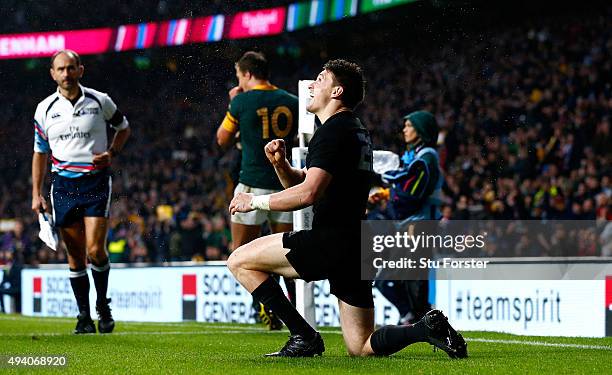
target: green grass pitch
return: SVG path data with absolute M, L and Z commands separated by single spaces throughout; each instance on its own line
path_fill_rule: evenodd
M 346 355 L 339 329 L 325 328 L 320 329 L 327 347 L 323 357 L 296 359 L 263 358 L 262 354 L 278 350 L 287 339 L 288 331 L 266 332 L 263 326 L 231 324 L 185 323 L 138 323 L 118 322 L 114 334 L 77 336 L 71 334 L 75 319 L 21 317 L 16 315 L 0 315 L 0 355 L 26 354 L 35 355 L 66 354 L 68 358 L 68 367 L 60 369 L 32 368 L 9 369 L 0 367 L 0 373 L 8 371 L 18 373 L 72 373 L 76 374 L 105 373 L 127 374 L 136 373 L 257 374 L 343 374 L 348 373 L 371 374 L 432 374 L 549 373 L 587 373 L 598 374 L 609 373 L 612 360 L 612 338 L 591 339 L 573 338 L 528 337 L 482 332 L 463 332 L 468 344 L 469 358 L 464 360 L 452 360 L 442 351 L 433 352 L 431 346 L 423 343 L 415 344 L 388 358 L 351 358 Z

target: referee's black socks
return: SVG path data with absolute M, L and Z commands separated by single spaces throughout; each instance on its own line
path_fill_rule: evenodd
M 85 313 L 89 316 L 90 315 L 89 294 L 90 285 L 88 276 L 86 268 L 80 269 L 74 269 L 70 268 L 70 272 L 69 276 L 71 285 L 74 293 L 78 308 L 80 313 Z
M 418 322 L 413 325 L 409 326 L 400 325 L 396 326 L 390 325 L 382 327 L 374 332 L 370 338 L 370 342 L 372 349 L 376 355 L 390 355 L 399 351 L 411 344 L 426 341 L 429 331 L 426 325 L 422 322 Z
M 92 276 L 93 278 L 97 296 L 97 305 L 103 305 L 107 303 L 106 297 L 107 293 L 110 267 L 110 261 L 107 259 L 105 264 L 99 265 L 95 264 L 92 262 L 91 266 Z
M 251 293 L 254 298 L 273 311 L 283 322 L 288 328 L 292 336 L 298 334 L 308 340 L 314 337 L 316 332 L 298 312 L 284 294 L 279 284 L 271 277 L 269 277 Z

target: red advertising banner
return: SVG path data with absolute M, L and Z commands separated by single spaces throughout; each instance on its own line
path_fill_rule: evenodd
M 605 336 L 612 336 L 612 275 L 607 275 L 605 282 L 605 319 L 606 323 Z
M 225 16 L 221 15 L 214 16 L 200 17 L 194 19 L 192 23 L 190 42 L 195 43 L 203 43 L 207 42 L 218 41 L 222 38 Z
M 158 47 L 183 45 L 193 43 L 205 43 L 219 41 L 224 38 L 235 39 L 257 37 L 280 34 L 285 30 L 286 24 L 289 31 L 326 22 L 328 0 L 311 0 L 298 2 L 287 7 L 283 6 L 272 8 L 241 12 L 230 16 L 218 15 L 178 19 L 156 22 L 122 25 L 115 27 L 79 30 L 0 35 L 0 59 L 38 58 L 51 56 L 55 52 L 62 49 L 72 49 L 83 55 L 103 53 L 113 51 L 125 51 Z M 357 0 L 333 0 L 332 8 L 335 19 L 356 14 Z M 404 3 L 412 0 L 393 0 Z
M 114 41 L 114 51 L 122 51 L 134 49 L 139 49 L 150 48 L 154 46 L 155 37 L 158 25 L 159 24 L 153 22 L 151 23 L 145 23 L 119 26 L 117 29 L 116 37 Z
M 605 298 L 605 308 L 608 310 L 612 311 L 612 276 L 606 276 Z
M 40 57 L 50 56 L 59 49 L 71 49 L 81 54 L 93 54 L 106 52 L 110 49 L 113 30 L 110 28 L 101 28 L 99 29 L 94 29 L 38 33 L 14 34 L 0 35 L 0 59 Z
M 230 39 L 235 39 L 271 35 L 278 34 L 282 32 L 284 28 L 286 17 L 286 7 L 278 7 L 274 8 L 266 9 L 238 13 L 229 19 L 229 30 L 227 36 Z
M 189 35 L 192 19 L 177 19 L 173 20 L 160 22 L 156 45 L 161 46 L 183 45 L 189 42 Z

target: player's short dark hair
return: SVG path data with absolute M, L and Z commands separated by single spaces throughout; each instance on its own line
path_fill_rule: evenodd
M 240 71 L 244 73 L 248 72 L 255 77 L 259 79 L 267 80 L 269 76 L 269 69 L 268 62 L 263 53 L 253 51 L 249 51 L 244 54 L 236 63 Z
M 356 107 L 364 98 L 365 92 L 365 79 L 361 67 L 355 63 L 340 59 L 335 59 L 327 62 L 323 67 L 326 70 L 332 72 L 336 82 L 343 87 L 343 93 L 341 97 L 342 102 L 348 107 L 352 109 Z
M 68 49 L 63 49 L 65 50 L 59 50 L 55 52 L 52 56 L 50 60 L 50 65 L 52 69 L 54 66 L 54 62 L 57 56 L 61 54 L 65 54 L 71 58 L 75 59 L 75 60 L 77 67 L 81 65 L 81 61 L 80 57 L 78 53 L 72 50 Z

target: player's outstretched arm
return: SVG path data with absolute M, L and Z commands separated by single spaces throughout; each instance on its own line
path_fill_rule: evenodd
M 286 157 L 286 149 L 284 139 L 276 139 L 269 142 L 264 148 L 266 156 L 275 169 L 277 175 L 284 188 L 289 188 L 303 182 L 306 177 L 305 171 L 301 169 L 293 168 L 288 161 Z

